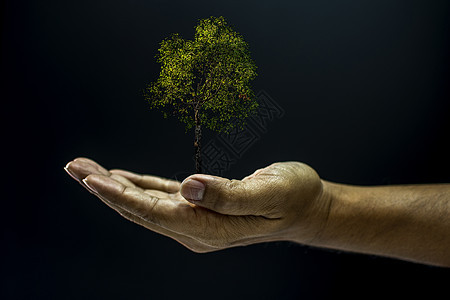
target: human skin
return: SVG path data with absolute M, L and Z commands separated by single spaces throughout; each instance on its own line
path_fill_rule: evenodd
M 300 162 L 281 162 L 272 164 L 240 180 L 234 180 L 203 174 L 193 174 L 182 182 L 116 169 L 108 170 L 88 158 L 77 158 L 66 165 L 65 170 L 84 187 L 124 217 L 155 232 L 172 238 L 193 251 L 200 253 L 209 252 L 232 247 L 272 241 L 289 241 L 312 246 L 385 256 L 444 267 L 450 267 L 450 184 L 385 186 L 369 187 L 346 185 L 322 180 L 312 168 Z

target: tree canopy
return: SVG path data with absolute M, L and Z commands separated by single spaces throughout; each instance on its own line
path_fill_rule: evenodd
M 244 41 L 243 37 L 230 26 L 223 17 L 211 17 L 206 19 L 200 19 L 195 29 L 195 35 L 193 40 L 186 40 L 176 33 L 163 40 L 156 56 L 157 62 L 161 64 L 161 69 L 158 79 L 146 87 L 144 94 L 149 103 L 151 108 L 161 109 L 165 117 L 174 115 L 186 125 L 186 129 L 192 128 L 198 122 L 197 117 L 201 120 L 201 124 L 212 130 L 225 133 L 236 126 L 242 128 L 247 117 L 256 111 L 257 104 L 254 93 L 251 88 L 250 83 L 257 75 L 256 71 L 257 67 L 251 58 L 248 44 Z

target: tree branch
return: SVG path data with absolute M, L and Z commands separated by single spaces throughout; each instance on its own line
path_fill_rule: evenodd
M 206 99 L 201 102 L 204 103 L 207 101 L 212 99 L 217 95 L 221 88 L 224 81 L 225 81 L 224 77 L 221 77 L 221 80 L 218 88 L 217 88 L 215 93 Z

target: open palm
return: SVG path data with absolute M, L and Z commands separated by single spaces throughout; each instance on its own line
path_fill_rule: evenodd
M 85 158 L 77 158 L 66 165 L 65 170 L 84 187 L 125 218 L 158 233 L 171 237 L 195 252 L 208 252 L 234 246 L 251 244 L 265 241 L 278 240 L 277 233 L 283 220 L 267 209 L 259 210 L 255 208 L 244 207 L 245 201 L 240 201 L 237 210 L 227 210 L 227 205 L 216 205 L 216 210 L 203 207 L 187 201 L 180 193 L 181 183 L 177 181 L 146 175 L 142 175 L 123 170 L 107 170 L 92 160 Z M 256 179 L 262 169 L 242 180 L 253 181 L 259 184 Z M 236 189 L 236 194 L 227 198 L 233 199 L 236 204 L 237 194 L 245 196 Z M 250 213 L 249 209 L 254 211 Z

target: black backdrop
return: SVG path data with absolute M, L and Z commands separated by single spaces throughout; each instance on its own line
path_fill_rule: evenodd
M 402 298 L 422 292 L 448 295 L 449 270 L 384 258 L 311 248 L 284 242 L 254 245 L 207 254 L 195 254 L 170 239 L 158 235 L 127 221 L 84 190 L 65 174 L 62 166 L 77 156 L 87 156 L 110 168 L 120 168 L 168 177 L 193 170 L 192 132 L 185 133 L 182 125 L 149 109 L 140 91 L 156 77 L 160 68 L 154 58 L 160 41 L 174 31 L 191 39 L 197 19 L 222 15 L 241 33 L 250 45 L 259 75 L 254 84 L 255 92 L 263 90 L 286 111 L 281 118 L 271 121 L 265 133 L 223 174 L 230 178 L 240 178 L 275 161 L 296 160 L 310 164 L 324 179 L 343 183 L 367 185 L 442 182 L 450 182 L 449 129 L 449 1 L 187 1 L 26 0 L 2 2 L 1 77 L 3 176 L 0 299 L 31 299 L 97 298 L 104 299 L 215 298 L 320 299 L 333 297 L 400 294 Z

